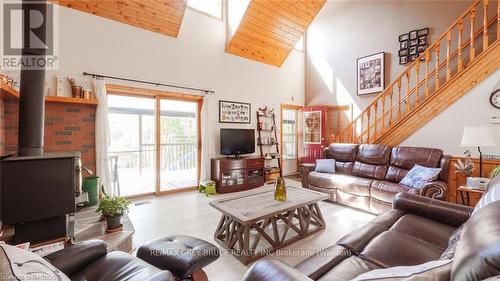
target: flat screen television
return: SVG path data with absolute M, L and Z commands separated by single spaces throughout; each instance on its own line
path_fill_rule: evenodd
M 221 155 L 234 155 L 237 157 L 243 154 L 251 154 L 255 152 L 255 129 L 220 129 L 220 133 Z

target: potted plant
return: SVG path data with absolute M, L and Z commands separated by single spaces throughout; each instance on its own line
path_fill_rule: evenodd
M 107 222 L 107 230 L 113 230 L 117 229 L 121 227 L 121 217 L 128 212 L 129 206 L 129 202 L 125 198 L 116 196 L 110 196 L 106 195 L 100 200 L 99 205 L 96 211 L 102 214 L 102 216 L 106 218 Z
M 453 165 L 456 169 L 456 172 L 459 173 L 464 173 L 466 177 L 471 177 L 474 169 L 474 164 L 471 158 L 471 155 L 469 151 L 466 151 L 464 154 L 466 155 L 464 159 L 464 161 L 462 161 L 459 159 L 458 158 L 457 163 L 453 163 Z

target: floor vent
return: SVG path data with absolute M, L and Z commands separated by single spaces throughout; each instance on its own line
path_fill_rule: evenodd
M 134 204 L 134 206 L 138 206 L 142 205 L 149 204 L 152 202 L 150 201 L 141 201 L 143 202 L 138 202 Z

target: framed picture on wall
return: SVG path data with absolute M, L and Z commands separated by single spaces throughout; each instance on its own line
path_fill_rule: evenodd
M 227 101 L 219 100 L 219 123 L 230 123 L 251 124 L 251 103 L 246 103 Z
M 357 95 L 364 95 L 371 94 L 383 91 L 385 86 L 384 81 L 384 71 L 385 67 L 384 58 L 384 52 L 383 52 L 363 57 L 357 59 Z
M 409 39 L 409 34 L 407 33 L 405 34 L 399 35 L 399 42 L 408 41 Z
M 418 30 L 412 30 L 414 31 L 410 31 L 409 34 L 409 39 L 412 40 L 417 38 L 418 36 Z

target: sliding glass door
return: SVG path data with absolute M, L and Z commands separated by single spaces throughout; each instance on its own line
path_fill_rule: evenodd
M 160 192 L 196 186 L 198 177 L 198 102 L 161 99 L 160 104 L 161 120 L 160 127 L 161 144 L 160 149 Z
M 108 97 L 108 114 L 110 130 L 110 144 L 108 149 L 111 174 L 111 185 L 110 189 L 114 194 L 122 196 L 133 196 L 154 193 L 156 190 L 156 158 L 155 99 L 150 98 L 110 95 Z
M 115 194 L 126 197 L 163 193 L 189 188 L 196 187 L 199 175 L 199 150 L 200 146 L 199 137 L 199 108 L 201 104 L 197 101 L 177 100 L 154 96 L 150 97 L 128 96 L 113 93 L 108 95 L 109 122 L 111 138 L 108 152 L 111 170 L 111 190 Z

